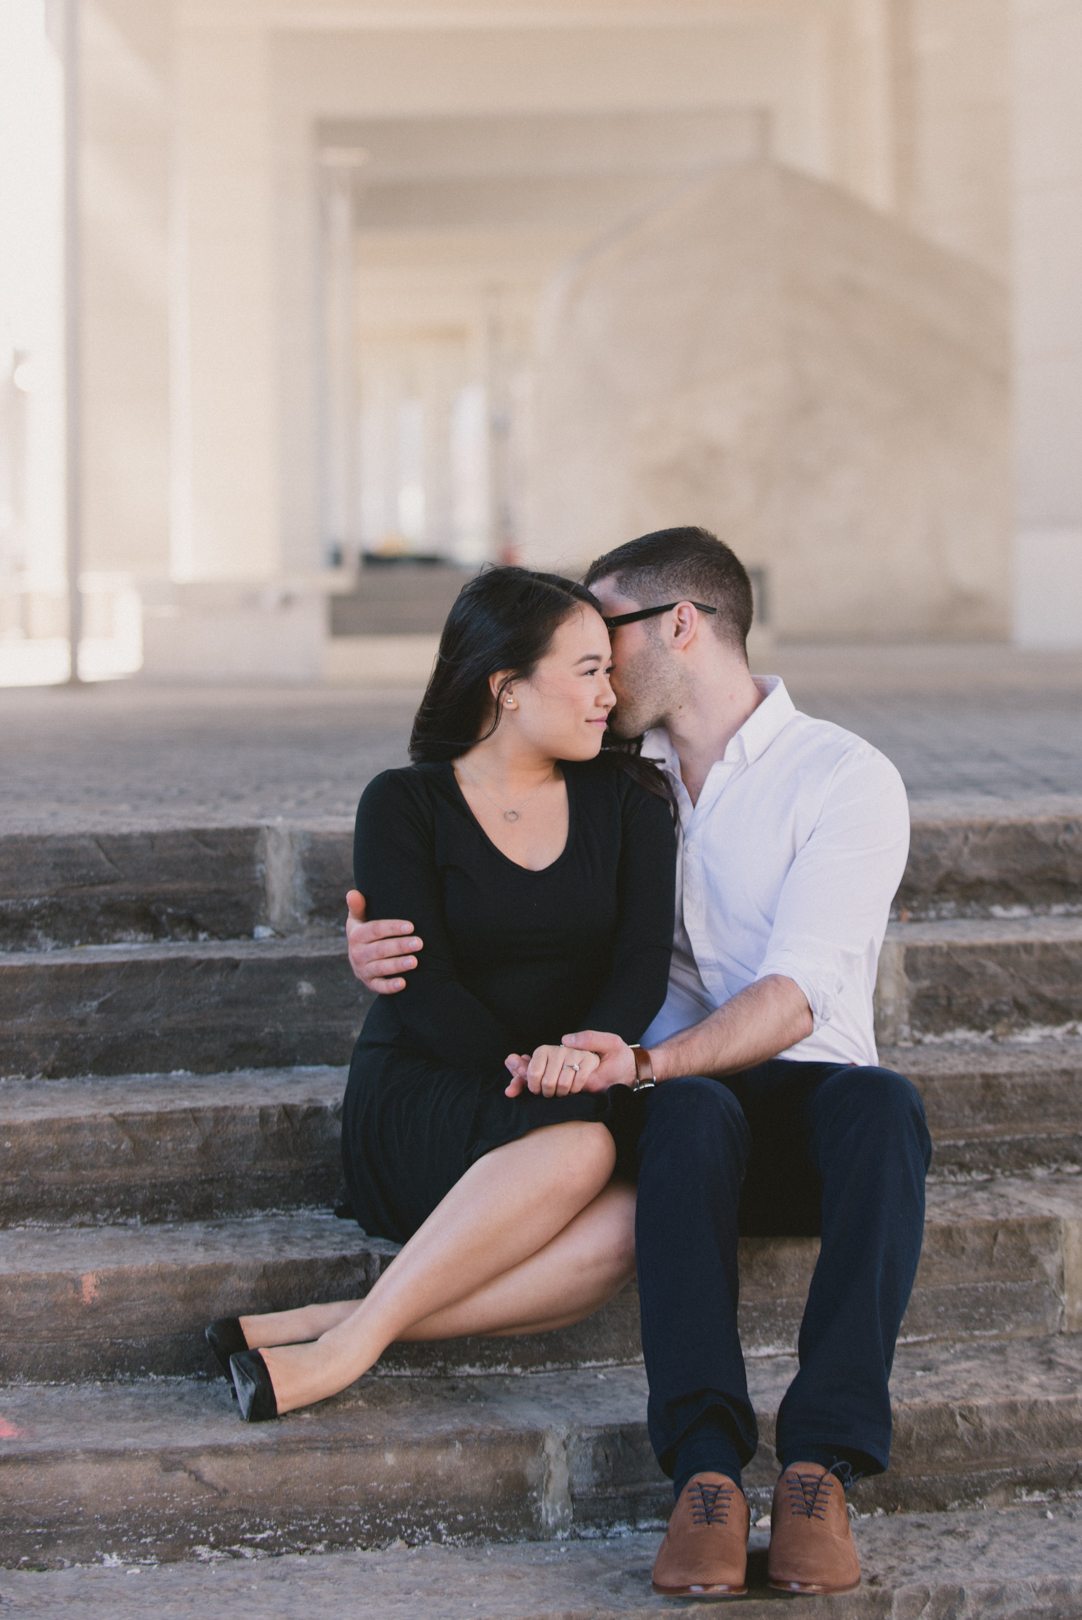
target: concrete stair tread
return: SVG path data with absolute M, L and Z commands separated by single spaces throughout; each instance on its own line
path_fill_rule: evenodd
M 1073 944 L 1082 941 L 1082 915 L 1057 916 L 1041 914 L 1033 916 L 951 918 L 921 921 L 893 922 L 888 925 L 887 937 L 915 945 L 966 945 L 1052 942 Z
M 113 1267 L 129 1270 L 153 1267 L 215 1265 L 254 1255 L 265 1261 L 312 1260 L 362 1252 L 380 1256 L 393 1256 L 401 1246 L 387 1239 L 367 1237 L 352 1221 L 338 1219 L 328 1210 L 302 1210 L 279 1213 L 261 1213 L 221 1220 L 76 1227 L 15 1227 L 0 1232 L 0 1276 L 30 1271 L 38 1272 L 66 1270 L 99 1274 Z
M 152 1612 L 163 1620 L 188 1620 L 196 1614 L 228 1614 L 231 1620 L 291 1620 L 299 1614 L 347 1613 L 359 1620 L 581 1620 L 638 1620 L 682 1607 L 653 1596 L 649 1577 L 660 1537 L 655 1531 L 594 1538 L 467 1547 L 426 1545 L 360 1552 L 156 1565 L 135 1559 L 125 1567 L 84 1567 L 0 1576 L 0 1590 L 19 1614 L 137 1617 Z M 1082 1577 L 1078 1562 L 1082 1504 L 1059 1501 L 990 1511 L 862 1516 L 852 1526 L 864 1577 L 863 1589 L 844 1600 L 846 1612 L 861 1620 L 930 1614 L 970 1620 L 993 1611 L 1000 1620 L 1046 1615 L 1052 1620 L 1082 1615 Z M 740 1613 L 774 1614 L 764 1606 L 778 1600 L 765 1585 L 766 1530 L 753 1528 L 749 1544 L 748 1594 Z M 837 1599 L 804 1598 L 800 1611 L 814 1618 L 837 1614 Z
M 3 1504 L 2 1559 L 47 1562 L 146 1552 L 172 1560 L 209 1547 L 268 1552 L 380 1545 L 392 1540 L 531 1539 L 664 1523 L 671 1508 L 671 1491 L 649 1451 L 645 1427 L 646 1383 L 642 1368 L 421 1381 L 366 1378 L 333 1400 L 267 1425 L 241 1424 L 222 1381 L 155 1380 L 126 1385 L 10 1386 L 0 1391 L 0 1500 Z M 1041 1341 L 899 1348 L 894 1374 L 895 1444 L 890 1473 L 861 1483 L 856 1501 L 861 1510 L 931 1510 L 985 1501 L 999 1506 L 1033 1492 L 1077 1489 L 1082 1457 L 1082 1337 L 1061 1335 Z M 757 1514 L 767 1507 L 775 1472 L 770 1455 L 777 1402 L 796 1370 L 795 1357 L 777 1357 L 748 1364 L 763 1440 L 745 1481 Z
M 951 1227 L 963 1222 L 1019 1220 L 1050 1218 L 1082 1221 L 1082 1175 L 1066 1173 L 1024 1175 L 963 1183 L 929 1182 L 927 1189 L 927 1224 L 933 1228 L 942 1224 Z
M 442 1379 L 383 1379 L 367 1375 L 337 1397 L 265 1425 L 240 1423 L 223 1380 L 152 1379 L 113 1384 L 9 1384 L 0 1386 L 0 1415 L 7 1426 L 0 1465 L 17 1454 L 90 1449 L 104 1454 L 163 1445 L 180 1448 L 210 1444 L 220 1449 L 321 1447 L 354 1439 L 391 1445 L 412 1437 L 559 1428 L 584 1429 L 645 1422 L 647 1379 L 641 1366 Z M 890 1383 L 896 1428 L 902 1436 L 939 1409 L 968 1413 L 969 1424 L 1002 1422 L 1004 1413 L 1032 1403 L 1061 1411 L 1060 1445 L 1078 1449 L 1082 1467 L 1082 1334 L 1061 1334 L 1038 1340 L 899 1346 Z M 748 1359 L 749 1388 L 757 1412 L 769 1428 L 781 1398 L 799 1368 L 796 1356 L 770 1356 Z M 954 1444 L 964 1448 L 974 1437 L 958 1433 Z
M 240 1070 L 217 1074 L 158 1074 L 42 1080 L 19 1078 L 0 1079 L 0 1124 L 90 1118 L 126 1113 L 173 1114 L 208 1108 L 251 1108 L 271 1105 L 339 1104 L 349 1072 L 347 1066 L 321 1066 Z
M 354 1254 L 363 1249 L 379 1255 L 396 1254 L 399 1244 L 363 1233 L 352 1220 L 339 1220 L 327 1209 L 253 1213 L 217 1220 L 75 1226 L 14 1226 L 0 1232 L 0 1275 L 30 1270 L 106 1271 L 110 1266 L 130 1267 L 222 1261 L 239 1255 L 273 1258 Z M 978 1182 L 928 1184 L 926 1246 L 935 1243 L 939 1226 L 954 1230 L 962 1223 L 1044 1219 L 1082 1220 L 1082 1174 L 1019 1175 Z M 756 1253 L 812 1242 L 806 1239 L 749 1239 Z
M 44 951 L 0 952 L 0 972 L 16 969 L 26 971 L 39 967 L 53 970 L 75 964 L 115 965 L 124 962 L 148 963 L 206 959 L 215 960 L 235 957 L 246 960 L 345 957 L 344 932 L 327 935 L 231 939 L 175 940 L 140 942 L 115 942 Z

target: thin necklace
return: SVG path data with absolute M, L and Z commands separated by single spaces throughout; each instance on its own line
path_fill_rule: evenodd
M 555 761 L 547 776 L 536 790 L 516 809 L 504 809 L 462 763 L 459 759 L 456 765 L 468 779 L 496 808 L 500 809 L 504 820 L 510 823 L 519 821 L 521 812 L 540 792 L 554 774 L 555 766 Z

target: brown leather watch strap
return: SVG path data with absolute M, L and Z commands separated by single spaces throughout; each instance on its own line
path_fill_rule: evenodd
M 631 1089 L 636 1090 L 652 1087 L 656 1084 L 656 1078 L 654 1074 L 650 1052 L 640 1045 L 632 1043 L 629 1048 L 635 1059 L 636 1077 L 635 1082 Z

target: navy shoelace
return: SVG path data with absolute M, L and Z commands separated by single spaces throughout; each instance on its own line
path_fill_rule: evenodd
M 716 1522 L 725 1525 L 735 1486 L 722 1483 L 712 1483 L 696 1481 L 690 1486 L 693 1521 L 696 1525 L 712 1525 Z
M 791 1512 L 795 1515 L 824 1520 L 831 1489 L 840 1482 L 828 1471 L 821 1476 L 791 1473 L 787 1475 Z

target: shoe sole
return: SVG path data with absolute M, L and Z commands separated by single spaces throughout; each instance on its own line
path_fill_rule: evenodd
M 652 1589 L 655 1594 L 668 1597 L 721 1596 L 742 1596 L 747 1594 L 747 1584 L 741 1586 L 717 1584 L 705 1585 L 663 1586 L 652 1581 Z
M 768 1587 L 773 1590 L 794 1595 L 838 1595 L 854 1591 L 861 1585 L 861 1578 L 853 1583 L 843 1586 L 836 1586 L 814 1583 L 785 1582 L 768 1579 Z

